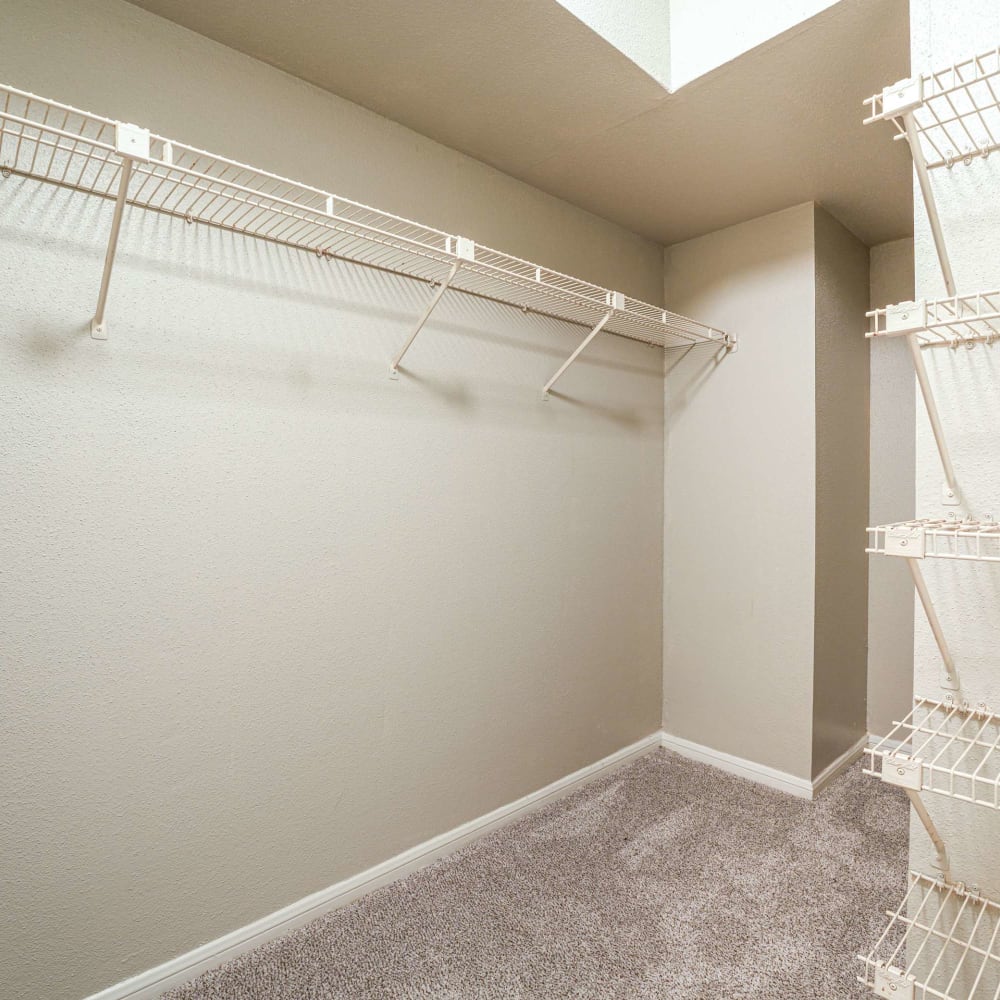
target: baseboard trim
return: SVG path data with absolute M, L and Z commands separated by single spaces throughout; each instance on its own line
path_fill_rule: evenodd
M 849 767 L 858 759 L 869 744 L 870 736 L 866 733 L 850 748 L 823 770 L 812 782 L 813 795 L 817 794 L 823 787 Z
M 711 765 L 729 773 L 801 798 L 811 799 L 814 793 L 813 782 L 776 769 L 699 744 L 665 732 L 661 736 L 663 747 L 690 759 Z
M 361 873 L 302 899 L 254 922 L 156 967 L 90 996 L 86 1000 L 154 1000 L 167 990 L 273 939 L 454 852 L 488 833 L 564 796 L 659 747 L 662 734 L 657 732 L 517 800 L 427 841 Z
M 812 781 L 684 739 L 675 735 L 663 732 L 660 745 L 685 757 L 705 763 L 740 777 L 787 793 L 797 797 L 811 800 L 834 778 L 841 773 L 860 757 L 870 740 L 870 736 L 866 734 L 826 768 Z

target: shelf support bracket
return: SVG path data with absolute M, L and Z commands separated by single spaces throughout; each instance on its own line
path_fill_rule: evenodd
M 919 137 L 919 131 L 914 118 L 914 110 L 912 106 L 901 115 L 928 218 L 934 242 L 948 295 L 954 297 L 957 293 L 954 278 L 926 163 Z
M 406 342 L 391 363 L 389 377 L 394 380 L 398 378 L 398 369 L 403 359 L 447 290 L 452 284 L 465 261 L 475 261 L 475 245 L 473 241 L 462 237 L 456 237 L 455 241 L 457 245 L 455 252 L 457 256 L 448 274 L 438 287 L 431 300 L 415 326 Z M 452 238 L 449 236 L 449 249 L 450 251 Z
M 945 484 L 942 497 L 945 505 L 953 506 L 961 504 L 960 493 L 956 476 L 933 391 L 931 386 L 918 339 L 916 333 L 910 333 L 905 336 L 918 382 L 941 461 L 945 477 Z
M 107 300 L 129 186 L 135 161 L 148 161 L 150 154 L 150 132 L 137 126 L 120 122 L 115 125 L 115 145 L 121 161 L 118 187 L 98 298 L 94 316 L 91 323 L 91 338 L 98 340 L 107 340 L 107 328 L 105 317 Z
M 930 595 L 917 558 L 906 558 L 907 563 L 916 589 L 939 650 L 943 663 L 940 684 L 942 688 L 955 691 L 960 690 L 960 682 L 958 673 Z
M 924 804 L 918 791 L 906 787 L 905 791 L 918 817 L 921 821 L 933 844 L 935 851 L 935 866 L 941 873 L 946 882 L 952 883 L 950 863 L 946 844 Z
M 542 392 L 543 400 L 548 400 L 551 389 L 566 371 L 577 359 L 591 342 L 604 328 L 614 315 L 615 308 L 622 308 L 624 304 L 624 297 L 622 293 L 612 292 L 609 312 L 605 314 L 571 355 L 545 385 Z

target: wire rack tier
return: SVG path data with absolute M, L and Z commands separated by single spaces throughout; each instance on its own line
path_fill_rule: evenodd
M 902 116 L 907 110 L 913 110 L 916 130 L 927 169 L 949 167 L 959 160 L 970 162 L 973 157 L 986 156 L 1000 147 L 1000 48 L 995 48 L 937 71 L 899 82 L 863 102 L 871 111 L 864 123 L 891 120 L 897 128 L 897 139 L 906 139 L 907 131 Z
M 868 312 L 869 325 L 868 338 L 898 337 L 915 334 L 922 348 L 972 346 L 978 343 L 990 345 L 1000 340 L 1000 290 L 949 297 L 935 300 L 919 300 L 891 305 Z
M 993 562 L 1000 562 L 1000 523 L 993 521 L 934 519 L 918 519 L 868 528 L 869 540 L 868 553 L 901 556 L 911 559 L 930 558 Z
M 665 348 L 713 342 L 726 347 L 733 342 L 723 331 L 611 290 L 394 215 L 119 122 L 0 85 L 0 169 L 5 177 L 15 173 L 109 199 L 117 198 L 126 156 L 131 164 L 125 200 L 127 204 L 246 235 L 436 283 L 449 282 L 452 288 L 587 326 L 611 313 L 603 328 L 615 334 Z
M 890 921 L 870 954 L 858 957 L 866 968 L 859 978 L 875 996 L 897 1000 L 923 1000 L 928 997 L 943 1000 L 999 1000 L 1000 989 L 1000 905 L 961 885 L 950 884 L 911 871 L 908 891 L 897 909 L 886 913 Z
M 994 809 L 1000 809 L 1000 717 L 983 704 L 974 707 L 920 698 L 915 701 L 914 710 L 876 744 L 865 750 L 865 772 L 888 783 L 913 790 L 931 792 Z

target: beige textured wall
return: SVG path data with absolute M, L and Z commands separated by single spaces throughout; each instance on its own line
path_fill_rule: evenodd
M 705 348 L 667 356 L 666 393 L 664 584 L 664 726 L 671 734 L 805 778 L 811 778 L 815 520 L 815 293 L 813 205 L 808 203 L 674 246 L 666 251 L 666 301 L 674 308 L 740 334 L 740 351 L 720 362 Z
M 868 593 L 868 558 L 864 551 L 869 492 L 869 351 L 863 332 L 869 294 L 868 248 L 818 205 L 815 214 L 816 326 L 815 330 L 816 440 L 816 541 L 813 699 L 812 772 L 814 778 L 866 734 Z
M 868 250 L 823 210 L 807 203 L 667 249 L 665 295 L 670 306 L 739 333 L 741 350 L 720 364 L 704 351 L 668 357 L 665 394 L 664 727 L 676 736 L 810 780 L 865 734 L 867 567 L 863 552 L 868 480 L 868 355 L 862 332 L 868 297 Z
M 128 215 L 111 294 L 109 341 L 95 344 L 86 331 L 97 288 L 111 206 L 14 177 L 0 183 L 0 476 L 5 484 L 0 505 L 0 847 L 5 885 L 0 917 L 0 995 L 75 999 L 170 958 L 552 781 L 653 731 L 660 725 L 663 441 L 662 354 L 616 337 L 599 338 L 559 385 L 568 398 L 541 402 L 540 386 L 581 340 L 580 329 L 462 296 L 447 296 L 408 359 L 411 376 L 389 382 L 386 366 L 428 297 L 428 287 L 162 218 Z M 652 298 L 660 294 L 661 250 L 372 115 L 113 0 L 9 0 L 3 5 L 0 63 L 11 84 L 152 127 Z
M 916 388 L 912 363 L 905 342 L 899 338 L 877 338 L 870 340 L 871 386 L 870 476 L 869 524 L 879 525 L 914 516 Z M 914 599 L 912 580 L 904 565 L 897 560 L 869 558 L 868 727 L 871 734 L 887 734 L 894 720 L 901 720 L 912 708 Z M 913 240 L 908 238 L 870 248 L 870 309 L 914 298 Z

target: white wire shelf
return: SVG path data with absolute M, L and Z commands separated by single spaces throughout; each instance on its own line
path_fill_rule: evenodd
M 932 519 L 918 519 L 868 528 L 869 540 L 868 553 L 898 556 L 909 559 L 936 558 L 973 561 L 1000 562 L 1000 524 L 995 521 Z
M 980 343 L 991 345 L 1000 340 L 1000 290 L 949 297 L 935 300 L 919 300 L 891 305 L 868 312 L 869 326 L 868 337 L 873 338 L 915 335 L 922 348 L 949 347 L 955 349 L 963 346 L 969 348 Z
M 943 1000 L 998 1000 L 1000 993 L 1000 905 L 961 885 L 949 884 L 911 871 L 908 890 L 897 910 L 887 912 L 890 921 L 870 954 L 858 957 L 865 967 L 859 979 L 875 996 L 897 1000 L 923 1000 L 928 997 Z
M 606 318 L 601 326 L 609 332 L 664 348 L 710 343 L 732 348 L 736 342 L 723 331 L 619 293 L 455 236 L 146 131 L 8 87 L 0 86 L 0 168 L 4 176 L 17 174 L 195 222 L 427 281 L 589 327 Z M 113 259 L 116 229 L 109 252 Z
M 916 700 L 913 711 L 876 744 L 865 750 L 865 773 L 880 778 L 887 783 L 920 792 L 931 792 L 994 809 L 1000 809 L 1000 717 L 983 704 L 975 707 L 921 698 Z
M 897 128 L 897 139 L 906 139 L 907 133 L 903 115 L 912 109 L 917 133 L 927 169 L 950 167 L 959 159 L 967 163 L 975 157 L 986 156 L 1000 147 L 1000 48 L 993 49 L 940 70 L 899 82 L 863 102 L 871 111 L 864 123 L 891 120 Z

